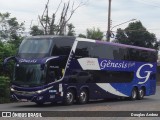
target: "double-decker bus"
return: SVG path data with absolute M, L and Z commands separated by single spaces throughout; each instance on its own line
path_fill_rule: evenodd
M 23 40 L 19 48 L 17 55 L 13 57 L 6 58 L 4 61 L 4 66 L 11 60 L 15 60 L 13 79 L 11 82 L 11 94 L 12 98 L 19 100 L 26 100 L 34 102 L 38 104 L 42 104 L 46 102 L 62 102 L 68 105 L 72 105 L 75 101 L 80 104 L 84 104 L 91 100 L 113 98 L 119 98 L 124 97 L 129 98 L 132 100 L 139 99 L 143 99 L 144 96 L 154 95 L 156 91 L 156 80 L 157 52 L 153 49 L 133 46 L 114 43 L 109 42 L 105 42 L 93 40 L 82 38 L 73 37 L 57 36 L 36 36 L 34 37 L 29 37 Z

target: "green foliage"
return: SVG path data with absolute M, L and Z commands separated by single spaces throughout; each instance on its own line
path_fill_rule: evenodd
M 71 23 L 67 25 L 68 27 L 68 31 L 67 35 L 70 36 L 75 36 L 75 33 L 74 28 L 75 28 L 73 24 Z
M 98 40 L 102 40 L 103 36 L 103 32 L 101 32 L 99 28 L 96 29 L 94 28 L 90 29 L 87 29 L 87 36 L 86 34 L 87 38 L 92 39 Z
M 10 89 L 9 84 L 10 82 L 8 77 L 0 76 L 0 92 L 1 90 L 0 95 L 0 103 L 9 102 L 10 101 L 10 97 L 8 96 L 10 96 L 10 92 L 9 87 Z
M 137 46 L 151 48 L 158 49 L 158 45 L 159 43 L 157 41 L 155 34 L 148 32 L 146 28 L 144 27 L 140 21 L 138 21 L 136 22 L 130 23 L 127 28 L 123 29 L 125 30 L 121 29 L 117 29 L 116 40 L 113 42 L 117 42 L 119 43 L 132 45 Z
M 98 28 L 97 29 L 93 27 L 92 29 L 87 29 L 86 31 L 86 35 L 82 34 L 79 34 L 78 37 L 91 39 L 98 40 L 102 40 L 103 36 L 103 32 Z
M 24 26 L 23 28 L 24 23 L 20 23 L 20 25 L 15 17 L 11 18 L 9 13 L 0 13 L 0 75 L 4 75 L 4 73 L 2 69 L 3 68 L 2 64 L 4 59 L 10 56 L 11 56 L 15 55 L 20 43 L 21 43 L 21 42 L 23 38 L 20 33 L 21 32 L 23 32 L 24 28 Z M 9 67 L 10 71 L 12 69 L 10 65 Z
M 78 37 L 83 38 L 87 38 L 86 35 L 82 34 L 79 34 Z
M 6 75 L 6 74 L 3 70 L 3 65 L 2 65 L 5 58 L 6 58 L 10 56 L 12 56 L 16 54 L 16 49 L 14 45 L 9 43 L 3 43 L 3 45 L 1 41 L 0 46 L 0 75 Z M 12 71 L 12 68 L 13 64 L 9 64 L 8 67 L 9 70 Z M 9 74 L 8 72 L 7 74 Z
M 7 42 L 9 41 L 13 41 L 18 39 L 16 38 L 20 38 L 22 37 L 21 34 L 24 30 L 24 23 L 18 23 L 17 19 L 15 17 L 11 18 L 10 15 L 10 13 L 0 13 L 0 40 L 7 41 Z M 16 41 L 15 45 L 17 43 Z
M 41 29 L 37 27 L 39 26 L 34 25 L 31 29 L 30 35 L 31 34 L 33 36 L 40 35 L 44 35 L 44 31 Z
M 9 102 L 9 84 L 10 80 L 9 77 L 3 77 L 6 76 L 11 76 L 11 74 L 9 73 L 4 72 L 3 67 L 3 63 L 4 59 L 10 56 L 14 56 L 15 55 L 18 48 L 23 38 L 22 33 L 24 30 L 24 23 L 18 23 L 17 19 L 15 17 L 11 18 L 9 13 L 0 13 L 0 76 L 0 103 Z M 6 66 L 9 66 L 7 67 L 9 71 L 13 72 L 13 63 L 10 64 Z

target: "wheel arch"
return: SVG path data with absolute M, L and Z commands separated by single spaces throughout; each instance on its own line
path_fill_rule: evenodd
M 146 95 L 146 86 L 142 86 L 139 88 L 144 90 L 144 95 Z
M 81 87 L 79 92 L 82 90 L 86 90 L 88 94 L 89 97 L 90 95 L 89 87 L 87 86 L 83 86 Z
M 134 85 L 136 86 L 133 86 L 131 90 L 136 89 L 138 93 L 139 88 L 137 87 L 139 86 Z

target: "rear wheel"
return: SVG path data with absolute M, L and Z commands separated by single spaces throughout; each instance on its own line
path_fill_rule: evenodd
M 131 94 L 130 99 L 133 100 L 137 99 L 137 89 L 135 88 L 133 88 Z
M 140 100 L 144 98 L 145 92 L 143 88 L 141 88 L 138 93 L 137 99 Z
M 80 104 L 86 104 L 88 101 L 88 96 L 89 98 L 87 90 L 83 89 L 84 90 L 81 90 L 79 95 L 78 102 Z
M 75 95 L 73 90 L 68 90 L 64 97 L 64 99 L 63 103 L 66 105 L 72 105 L 75 99 Z

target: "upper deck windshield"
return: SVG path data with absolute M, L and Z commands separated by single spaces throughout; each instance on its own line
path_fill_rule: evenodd
M 68 37 L 54 37 L 52 38 L 30 38 L 23 40 L 20 46 L 18 54 L 19 57 L 22 58 L 32 59 L 33 58 L 41 58 L 53 56 L 59 56 L 64 55 L 68 56 L 70 52 L 72 46 L 75 39 L 76 38 Z
M 23 40 L 20 46 L 18 54 L 21 58 L 39 58 L 48 56 L 50 52 L 51 46 L 53 41 L 50 39 L 46 39 L 42 38 L 44 39 L 27 39 Z

